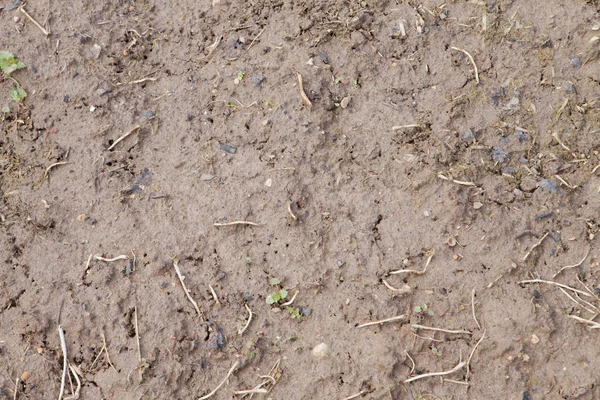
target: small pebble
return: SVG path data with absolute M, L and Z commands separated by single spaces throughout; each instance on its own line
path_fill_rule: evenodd
M 18 16 L 14 16 L 13 19 L 14 22 L 16 23 L 20 21 L 20 18 Z
M 96 109 L 96 107 L 92 105 L 93 106 L 90 106 L 89 110 L 90 112 L 94 112 Z
M 101 89 L 97 89 L 96 94 L 99 96 L 101 96 L 108 92 L 108 90 L 100 88 Z
M 324 359 L 327 355 L 328 351 L 328 347 L 326 343 L 321 343 L 317 345 L 312 349 L 312 356 L 316 359 Z
M 426 212 L 425 210 L 423 214 L 425 217 L 429 217 L 431 215 L 430 211 L 426 210 Z
M 214 175 L 205 173 L 206 174 L 202 174 L 200 178 L 203 181 L 209 181 L 213 179 L 214 177 Z
M 483 205 L 483 203 L 479 202 L 474 202 L 473 204 L 473 208 L 477 210 L 481 208 Z
M 579 68 L 581 65 L 581 61 L 579 57 L 570 57 L 570 63 L 573 68 Z
M 270 178 L 266 180 L 264 184 L 267 187 L 271 187 L 272 185 L 272 179 Z
M 310 316 L 312 313 L 312 309 L 308 308 L 306 308 L 302 310 L 302 315 L 306 317 Z
M 92 47 L 91 51 L 92 55 L 95 59 L 98 59 L 100 55 L 102 49 L 100 45 L 96 44 L 95 43 Z
M 237 148 L 233 146 L 223 143 L 220 145 L 221 149 L 230 154 L 235 154 L 237 150 Z
M 69 101 L 69 96 L 67 95 L 66 94 L 63 98 L 63 102 L 68 103 Z
M 343 109 L 347 108 L 352 98 L 349 96 L 345 97 L 344 97 L 340 103 L 341 108 Z
M 260 86 L 266 78 L 263 76 L 257 75 L 259 76 L 253 76 L 251 79 L 251 80 L 255 86 Z
M 538 336 L 534 334 L 532 334 L 531 337 L 531 342 L 532 344 L 536 344 L 540 342 L 540 340 Z

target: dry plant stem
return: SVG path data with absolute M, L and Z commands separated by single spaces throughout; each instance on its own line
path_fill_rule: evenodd
M 466 385 L 464 386 L 469 386 L 469 383 L 467 382 L 455 380 L 449 379 L 443 379 L 442 377 L 443 382 L 447 382 L 457 384 Z
M 77 373 L 70 363 L 69 364 L 69 368 L 77 383 L 77 387 L 73 395 L 66 398 L 65 399 L 77 400 L 80 397 L 81 383 Z
M 462 181 L 454 179 L 451 179 L 442 174 L 438 174 L 438 178 L 448 181 L 450 181 L 457 184 L 465 186 L 471 186 L 476 187 L 478 186 L 474 183 L 469 181 Z
M 218 227 L 223 226 L 243 225 L 258 226 L 260 226 L 260 224 L 248 221 L 232 221 L 234 222 L 220 223 L 214 223 L 214 226 Z
M 251 42 L 247 50 L 248 51 L 249 51 L 251 47 L 255 44 L 256 41 L 265 30 L 267 28 L 263 28 L 255 37 Z
M 367 393 L 367 390 L 363 390 L 358 393 L 347 397 L 341 400 L 351 400 L 359 397 Z
M 404 315 L 400 315 L 398 316 L 397 316 L 381 320 L 365 323 L 362 324 L 357 326 L 357 328 L 361 328 L 391 322 L 393 322 L 405 319 L 407 317 Z
M 414 360 L 406 350 L 405 351 L 405 352 L 408 358 L 411 360 L 412 364 L 411 371 L 410 370 L 409 375 L 412 375 L 416 367 L 416 364 Z
M 60 162 L 54 163 L 48 166 L 45 171 L 42 178 L 37 186 L 37 188 L 39 188 L 49 176 L 49 173 L 51 169 L 61 165 L 69 164 L 71 163 L 66 161 L 62 161 Z
M 244 303 L 246 310 L 247 310 L 249 314 L 248 319 L 246 323 L 243 328 L 241 328 L 238 332 L 239 335 L 241 335 L 246 331 L 250 324 L 252 320 L 253 314 L 251 310 L 246 303 L 245 305 Z
M 103 340 L 103 345 L 107 361 L 110 366 L 116 371 L 117 371 L 110 359 L 107 345 L 104 333 L 102 332 L 101 331 L 102 342 Z
M 427 330 L 442 332 L 452 334 L 467 334 L 472 335 L 473 333 L 469 331 L 463 330 L 451 330 L 439 328 L 431 327 L 415 324 L 411 326 L 416 329 L 420 329 Z
M 282 304 L 282 306 L 291 306 L 295 300 L 297 295 L 298 295 L 299 291 L 298 289 L 293 296 L 289 301 Z
M 473 356 L 476 350 L 479 345 L 483 340 L 485 338 L 486 330 L 484 330 L 484 331 L 481 338 L 479 340 L 475 345 L 472 350 L 468 358 L 467 363 L 467 368 L 466 379 L 468 379 L 470 374 L 470 363 Z
M 137 130 L 141 128 L 140 124 L 136 125 L 120 137 L 108 148 L 108 151 L 112 150 L 115 146 L 126 138 L 130 135 Z
M 564 144 L 561 140 L 556 132 L 553 132 L 551 136 L 558 142 L 561 147 L 562 147 L 566 150 L 570 152 L 572 150 Z
M 435 253 L 435 249 L 431 248 L 433 249 L 429 250 L 429 255 L 424 268 L 422 271 L 414 270 L 399 270 L 391 271 L 390 274 L 393 275 L 404 273 L 413 273 L 419 275 L 423 275 L 426 271 Z
M 204 396 L 199 398 L 198 400 L 204 400 L 209 398 L 213 396 L 226 382 L 237 367 L 240 361 L 236 361 L 232 367 L 231 367 L 226 376 L 221 382 L 213 391 L 208 394 Z
M 212 296 L 215 301 L 216 304 L 219 308 L 221 305 L 221 304 L 215 291 L 211 285 L 210 284 L 208 285 Z
M 452 50 L 458 51 L 464 54 L 468 57 L 470 61 L 473 66 L 474 70 L 476 83 L 478 84 L 480 83 L 479 76 L 479 72 L 476 64 L 474 60 L 474 59 L 470 53 L 463 49 L 455 47 L 451 47 Z
M 184 278 L 179 268 L 177 260 L 172 263 L 174 267 L 183 289 L 188 299 L 192 304 L 197 312 L 198 316 L 202 319 L 203 317 L 202 313 L 198 305 L 194 299 L 191 296 L 184 282 Z
M 19 10 L 32 22 L 47 36 L 51 33 L 48 31 L 39 24 L 24 8 L 24 5 L 23 5 L 19 7 Z
M 406 124 L 408 125 L 393 126 L 391 129 L 394 131 L 405 129 L 414 128 L 422 128 L 423 126 L 419 124 Z
M 478 321 L 476 317 L 475 310 L 475 289 L 472 289 L 471 295 L 471 299 L 472 311 L 473 318 L 479 330 L 481 330 L 481 326 Z
M 570 265 L 562 267 L 556 274 L 554 274 L 553 278 L 555 278 L 563 271 L 567 269 L 570 269 L 578 267 L 586 260 L 590 252 L 590 249 L 588 249 L 584 257 L 577 263 L 573 265 Z
M 62 400 L 64 393 L 64 388 L 66 380 L 68 360 L 67 359 L 67 352 L 65 339 L 64 332 L 60 324 L 58 326 L 58 331 L 60 340 L 61 348 L 63 355 L 63 370 L 62 374 L 60 390 L 58 400 Z
M 93 258 L 94 260 L 106 262 L 113 262 L 121 260 L 125 260 L 128 259 L 128 256 L 124 255 L 120 255 L 116 257 L 108 259 L 103 257 L 99 255 L 95 255 Z
M 155 81 L 159 78 L 153 77 L 146 77 L 148 78 L 144 78 L 132 81 L 128 83 L 129 85 L 146 82 L 147 81 Z
M 17 400 L 18 388 L 19 381 L 19 377 L 17 377 L 15 381 L 15 385 L 13 397 L 13 400 Z
M 142 359 L 140 342 L 139 333 L 138 321 L 137 310 L 137 306 L 135 306 L 134 309 L 134 323 L 136 339 L 138 354 L 138 359 L 140 366 L 142 363 Z
M 549 234 L 551 232 L 547 232 L 547 233 L 543 235 L 541 239 L 536 243 L 535 243 L 526 255 L 524 256 L 522 261 L 526 261 L 535 249 L 540 246 L 545 239 Z
M 400 294 L 406 294 L 410 293 L 412 289 L 411 289 L 409 285 L 405 284 L 402 288 L 396 288 L 392 286 L 384 279 L 382 279 L 382 283 L 389 289 Z
M 296 215 L 292 212 L 291 207 L 291 203 L 288 203 L 288 205 L 287 209 L 289 214 L 295 222 L 297 219 Z
M 297 79 L 301 97 L 303 101 L 303 102 L 308 109 L 312 109 L 312 104 L 310 100 L 307 96 L 304 90 L 301 72 L 297 72 Z
M 535 279 L 533 280 L 528 280 L 520 281 L 519 284 L 520 284 L 543 283 L 553 285 L 567 289 L 580 294 L 584 295 L 588 297 L 593 297 L 592 295 L 588 293 L 571 287 L 566 285 L 561 284 L 556 282 L 539 279 Z
M 569 294 L 567 291 L 560 287 L 559 286 L 559 290 L 564 294 L 572 301 L 578 306 L 581 307 L 592 314 L 597 314 L 597 312 L 592 310 L 588 308 L 583 305 Z
M 465 362 L 459 362 L 455 367 L 450 370 L 442 372 L 428 373 L 420 375 L 404 380 L 404 383 L 409 383 L 418 380 L 431 377 L 448 375 L 458 371 L 462 369 L 466 364 Z
M 590 329 L 600 329 L 600 323 L 598 323 L 594 321 L 586 319 L 573 315 L 569 315 L 568 317 L 576 320 L 576 321 L 584 323 L 590 325 L 589 328 Z
M 254 388 L 256 389 L 234 391 L 234 394 L 239 395 L 247 395 L 260 394 L 264 394 L 268 393 L 268 390 L 261 388 Z

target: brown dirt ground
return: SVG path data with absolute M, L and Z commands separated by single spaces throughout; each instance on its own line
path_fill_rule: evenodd
M 600 15 L 597 1 L 395 1 L 232 1 L 214 5 L 208 1 L 30 2 L 25 9 L 51 32 L 47 37 L 9 1 L 0 2 L 0 50 L 11 51 L 28 66 L 12 74 L 30 94 L 20 106 L 8 98 L 10 80 L 0 82 L 0 104 L 12 107 L 0 123 L 0 398 L 13 399 L 16 384 L 18 400 L 58 398 L 63 362 L 57 324 L 64 328 L 68 359 L 82 380 L 80 399 L 196 399 L 211 392 L 237 361 L 231 377 L 212 399 L 241 398 L 233 393 L 268 381 L 268 399 L 340 399 L 357 394 L 364 399 L 600 399 L 598 332 L 571 317 L 590 319 L 597 313 L 599 202 L 599 44 Z M 204 315 L 200 319 L 185 295 L 172 265 L 176 256 L 188 286 Z M 297 296 L 291 308 L 266 304 L 267 295 L 282 288 Z M 403 382 L 418 374 L 450 370 L 473 353 L 470 364 L 444 377 Z M 582 294 L 547 284 L 518 284 L 538 277 L 581 289 Z M 436 252 L 424 274 L 388 274 L 395 269 L 423 269 L 432 248 Z M 295 72 L 301 72 L 311 109 L 302 103 Z M 401 321 L 361 328 L 357 325 L 404 314 Z M 329 346 L 325 358 L 314 357 L 311 349 L 322 342 Z M 414 324 L 471 332 L 447 333 L 415 328 Z M 213 226 L 236 220 L 254 221 L 261 226 Z M 462 48 L 475 57 L 480 83 L 467 56 L 451 47 Z M 247 319 L 246 304 L 255 315 L 246 332 L 238 334 Z M 109 150 L 116 139 L 138 124 L 140 128 Z M 577 264 L 589 252 L 583 263 L 554 277 L 560 267 Z M 102 351 L 102 334 L 106 340 L 112 368 Z M 128 256 L 110 263 L 88 258 Z M 45 168 L 62 160 L 70 163 L 53 167 L 44 181 Z M 396 288 L 410 287 L 410 293 L 393 292 L 384 282 Z

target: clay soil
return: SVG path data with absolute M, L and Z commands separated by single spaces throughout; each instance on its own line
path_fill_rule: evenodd
M 59 399 L 64 365 L 60 332 L 64 332 L 68 368 L 63 399 L 199 399 L 214 392 L 212 399 L 243 398 L 234 392 L 260 388 L 253 399 L 599 399 L 598 295 L 599 167 L 599 9 L 596 1 L 354 1 L 195 1 L 29 2 L 24 10 L 49 32 L 47 36 L 12 1 L 0 0 L 0 51 L 10 51 L 27 66 L 10 74 L 29 94 L 20 103 L 10 99 L 11 79 L 0 80 L 0 117 L 0 399 Z M 189 293 L 188 299 L 173 265 L 178 265 Z M 397 318 L 365 327 L 360 324 Z

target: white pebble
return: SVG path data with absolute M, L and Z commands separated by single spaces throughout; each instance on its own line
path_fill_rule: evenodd
M 317 359 L 321 359 L 325 358 L 328 352 L 328 348 L 327 344 L 323 343 L 321 343 L 317 345 L 312 349 L 312 356 Z

